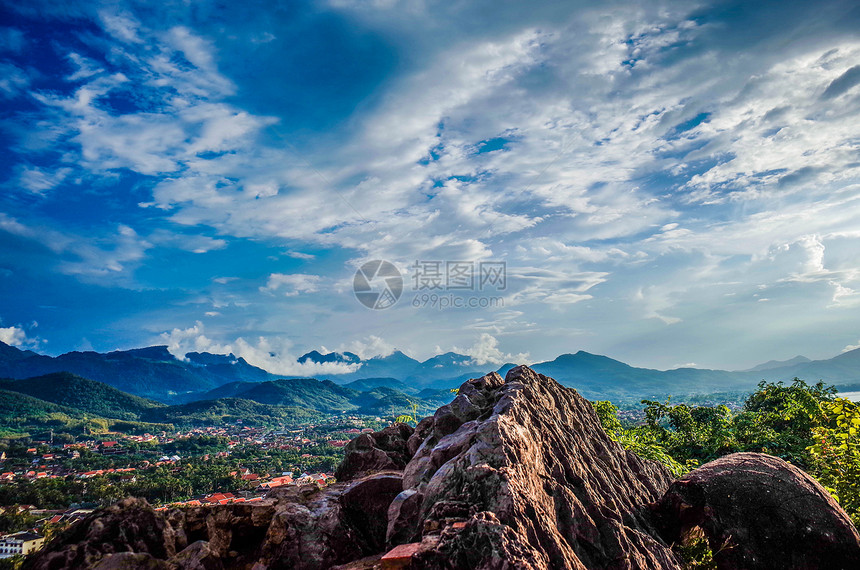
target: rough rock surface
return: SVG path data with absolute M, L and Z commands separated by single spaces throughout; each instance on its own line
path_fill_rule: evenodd
M 99 516 L 73 526 L 63 534 L 62 542 L 53 541 L 42 550 L 37 557 L 27 559 L 28 567 L 42 569 L 89 568 L 104 557 L 117 553 L 130 552 L 148 554 L 157 559 L 166 559 L 176 554 L 174 529 L 144 501 L 136 499 L 125 499 L 101 511 Z
M 177 508 L 162 512 L 155 511 L 143 499 L 129 499 L 97 512 L 74 526 L 27 561 L 26 568 L 37 570 L 58 570 L 68 568 L 98 568 L 105 570 L 124 568 L 145 568 L 179 570 L 215 570 L 238 568 L 261 570 L 321 570 L 378 552 L 385 546 L 385 510 L 402 487 L 400 473 L 381 473 L 347 483 L 339 483 L 322 491 L 316 488 L 281 488 L 271 494 L 266 504 L 243 503 L 211 507 Z
M 815 570 L 860 569 L 860 537 L 846 513 L 816 481 L 799 469 L 778 458 L 758 453 L 735 453 L 706 464 L 673 483 L 655 508 L 662 534 L 668 542 L 677 542 L 697 527 L 705 533 L 719 570 L 752 570 L 777 568 Z
M 577 393 L 526 367 L 516 367 L 504 379 L 494 373 L 463 383 L 456 398 L 413 428 L 398 423 L 373 434 L 362 434 L 349 444 L 335 485 L 322 490 L 314 486 L 276 488 L 264 502 L 155 511 L 143 500 L 129 499 L 97 512 L 64 533 L 25 563 L 25 568 L 44 570 L 67 568 L 182 570 L 321 570 L 336 567 L 345 570 L 378 569 L 390 547 L 409 544 L 388 557 L 411 557 L 411 569 L 576 569 L 680 569 L 682 565 L 670 547 L 695 531 L 706 533 L 720 570 L 775 568 L 821 569 L 860 568 L 860 537 L 845 513 L 813 479 L 781 460 L 760 454 L 737 454 L 709 463 L 674 483 L 664 466 L 638 457 L 607 438 L 591 405 Z
M 412 427 L 402 423 L 396 423 L 378 432 L 362 434 L 349 442 L 344 449 L 345 453 L 344 459 L 334 474 L 339 481 L 351 480 L 368 474 L 386 470 L 402 470 L 415 452 L 410 451 L 407 444 L 414 431 Z
M 619 568 L 681 568 L 673 552 L 655 534 L 647 518 L 647 504 L 657 500 L 671 483 L 670 473 L 662 465 L 639 458 L 607 438 L 591 405 L 579 394 L 524 366 L 512 369 L 504 380 L 495 373 L 464 383 L 455 401 L 437 411 L 425 438 L 404 471 L 404 490 L 389 507 L 388 543 L 413 542 L 426 535 L 441 532 L 438 545 L 415 556 L 418 568 L 519 568 L 544 569 Z

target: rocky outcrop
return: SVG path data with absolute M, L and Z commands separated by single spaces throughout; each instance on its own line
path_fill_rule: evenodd
M 90 568 L 103 558 L 118 553 L 140 553 L 155 559 L 166 559 L 176 554 L 176 543 L 174 530 L 166 520 L 152 509 L 145 501 L 137 499 L 125 499 L 99 512 L 100 516 L 92 517 L 88 522 L 75 525 L 65 532 L 59 541 L 52 541 L 34 558 L 28 559 L 28 567 L 41 569 Z
M 860 569 L 860 536 L 845 512 L 817 482 L 799 469 L 778 458 L 758 453 L 735 453 L 706 464 L 673 483 L 654 509 L 662 535 L 667 542 L 679 542 L 699 528 L 708 540 L 719 570 L 762 570 L 775 568 L 817 570 Z
M 334 565 L 379 552 L 385 544 L 385 515 L 388 505 L 402 488 L 400 473 L 380 473 L 348 483 L 340 483 L 326 489 L 288 487 L 272 492 L 266 504 L 244 503 L 212 507 L 178 508 L 156 513 L 143 499 L 129 499 L 95 513 L 53 541 L 41 552 L 27 561 L 27 568 L 38 570 L 58 570 L 68 568 L 145 568 L 179 570 L 220 570 L 228 568 L 247 568 L 279 570 L 325 570 Z
M 494 373 L 465 383 L 452 403 L 439 409 L 424 427 L 426 435 L 403 474 L 404 490 L 389 507 L 388 543 L 416 542 L 429 534 L 439 534 L 438 544 L 413 556 L 418 568 L 528 568 L 532 569 L 627 568 L 681 568 L 673 552 L 655 534 L 648 520 L 646 505 L 660 498 L 671 482 L 671 475 L 665 467 L 638 457 L 607 438 L 591 405 L 576 392 L 523 366 L 511 370 L 505 379 Z
M 712 462 L 674 482 L 666 468 L 627 451 L 606 436 L 591 405 L 581 395 L 526 367 L 516 367 L 504 378 L 494 373 L 463 383 L 455 399 L 413 428 L 399 424 L 353 439 L 337 472 L 340 482 L 328 488 L 283 486 L 270 492 L 265 502 L 154 511 L 145 501 L 129 498 L 78 523 L 25 564 L 37 570 L 68 568 L 188 570 L 246 569 L 251 570 L 368 570 L 383 567 L 437 570 L 478 569 L 580 570 L 585 569 L 679 569 L 683 566 L 671 548 L 696 532 L 707 536 L 720 570 L 771 568 L 835 569 L 859 568 L 860 538 L 847 516 L 815 481 L 778 458 L 757 454 L 737 454 Z
M 415 431 L 411 426 L 401 423 L 396 423 L 378 432 L 362 434 L 350 441 L 344 448 L 344 458 L 335 473 L 335 477 L 340 481 L 352 480 L 361 476 L 385 470 L 402 470 L 415 452 L 409 450 L 408 441 Z

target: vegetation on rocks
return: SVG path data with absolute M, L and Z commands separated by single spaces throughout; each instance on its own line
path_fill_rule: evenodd
M 762 452 L 781 458 L 811 474 L 827 488 L 856 522 L 860 522 L 860 431 L 860 407 L 845 399 L 836 397 L 836 389 L 821 382 L 811 385 L 796 377 L 791 383 L 761 382 L 756 391 L 749 395 L 740 410 L 734 412 L 726 406 L 698 406 L 643 400 L 644 421 L 636 425 L 618 420 L 616 407 L 608 401 L 592 402 L 604 428 L 614 440 L 641 456 L 661 462 L 678 476 L 702 464 L 735 452 Z

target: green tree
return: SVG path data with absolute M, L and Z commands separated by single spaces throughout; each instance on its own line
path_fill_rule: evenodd
M 596 412 L 607 435 L 623 447 L 632 451 L 641 457 L 659 462 L 666 466 L 676 476 L 680 476 L 689 469 L 668 454 L 664 446 L 658 439 L 654 432 L 645 427 L 633 427 L 627 430 L 617 417 L 617 409 L 610 401 L 596 401 L 591 403 Z
M 811 456 L 811 471 L 834 496 L 841 505 L 852 517 L 856 524 L 860 525 L 860 435 L 860 406 L 844 398 L 836 398 L 820 405 L 825 419 L 813 429 L 815 441 L 808 449 Z

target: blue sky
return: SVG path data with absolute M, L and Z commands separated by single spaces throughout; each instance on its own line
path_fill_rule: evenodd
M 583 349 L 642 366 L 740 368 L 800 354 L 823 359 L 860 344 L 860 11 L 854 2 L 441 2 L 423 1 L 199 2 L 2 2 L 0 20 L 0 340 L 47 353 L 166 344 L 179 356 L 188 350 L 231 351 L 280 374 L 334 373 L 339 369 L 299 366 L 294 359 L 308 349 L 352 350 L 366 357 L 397 348 L 421 359 L 452 349 L 488 366 L 509 360 L 538 361 Z M 503 290 L 437 292 L 467 300 L 494 297 L 492 307 L 423 308 L 414 285 L 415 261 L 505 262 L 507 285 Z M 368 310 L 352 296 L 355 269 L 370 259 L 390 260 L 404 275 L 404 292 L 397 304 L 384 310 Z

